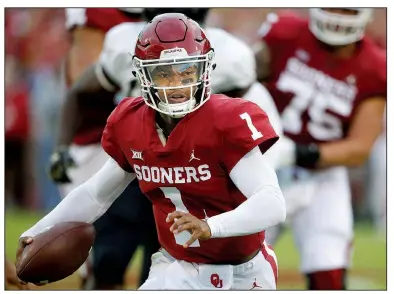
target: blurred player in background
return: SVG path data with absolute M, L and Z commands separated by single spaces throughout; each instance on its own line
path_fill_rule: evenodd
M 386 56 L 379 47 L 363 34 L 372 16 L 372 9 L 311 8 L 309 21 L 290 13 L 281 15 L 271 14 L 261 28 L 260 33 L 262 39 L 256 54 L 258 75 L 259 80 L 266 84 L 281 114 L 284 132 L 287 137 L 294 141 L 294 168 L 285 170 L 279 174 L 286 201 L 299 206 L 289 216 L 296 243 L 301 257 L 301 271 L 307 276 L 309 289 L 346 289 L 346 271 L 351 261 L 353 220 L 348 176 L 346 167 L 359 166 L 368 158 L 375 141 L 382 131 L 382 117 L 386 101 Z M 269 240 L 275 241 L 277 232 L 272 231 Z
M 143 97 L 123 99 L 108 119 L 102 138 L 103 148 L 111 157 L 99 172 L 74 190 L 49 214 L 22 235 L 19 253 L 29 236 L 33 237 L 44 228 L 62 221 L 93 221 L 103 214 L 131 181 L 137 177 L 142 190 L 153 203 L 156 224 L 162 249 L 154 255 L 149 278 L 140 289 L 276 289 L 277 266 L 275 256 L 264 241 L 264 229 L 285 220 L 285 206 L 275 173 L 262 155 L 278 140 L 265 112 L 255 103 L 222 95 L 211 94 L 211 73 L 214 62 L 214 52 L 204 32 L 196 22 L 181 14 L 166 14 L 155 17 L 139 34 L 132 62 L 142 89 Z
M 53 180 L 58 183 L 63 197 L 76 187 L 83 183 L 102 167 L 108 158 L 100 144 L 101 137 L 107 118 L 116 105 L 115 94 L 104 91 L 85 96 L 77 104 L 73 104 L 74 99 L 67 97 L 61 109 L 62 116 L 57 144 L 51 159 L 50 174 Z M 140 278 L 143 282 L 148 275 L 151 254 L 157 250 L 159 246 L 154 232 L 152 237 L 144 233 L 144 226 L 137 231 L 119 236 L 119 232 L 126 230 L 124 224 L 134 224 L 137 220 L 153 225 L 152 217 L 145 217 L 139 210 L 145 211 L 144 206 L 150 209 L 151 203 L 142 195 L 133 197 L 141 201 L 134 201 L 130 205 L 130 195 L 141 194 L 137 186 L 133 183 L 124 193 L 129 196 L 119 198 L 104 216 L 95 222 L 97 236 L 91 255 L 94 261 L 88 260 L 80 271 L 83 280 L 82 287 L 88 289 L 115 289 L 123 285 L 123 274 L 129 263 L 130 259 L 140 244 L 145 245 L 142 270 Z M 71 34 L 71 47 L 65 63 L 65 77 L 67 85 L 74 85 L 83 72 L 96 62 L 102 49 L 105 33 L 113 27 L 124 22 L 140 23 L 141 19 L 142 8 L 67 8 L 66 13 L 66 26 Z M 111 230 L 114 226 L 118 227 L 116 231 Z M 125 220 L 117 223 L 117 219 Z M 68 125 L 76 127 L 70 129 Z
M 122 96 L 136 96 L 140 95 L 137 85 L 137 80 L 133 73 L 128 52 L 135 46 L 135 40 L 146 23 L 124 23 L 115 27 L 109 31 L 106 37 L 103 50 L 96 66 L 87 70 L 71 90 L 64 108 L 71 109 L 64 114 L 63 134 L 72 134 L 76 126 L 78 109 L 75 105 L 80 105 L 85 102 L 86 97 L 113 97 L 114 93 L 118 93 Z M 211 40 L 217 54 L 215 71 L 213 73 L 212 86 L 214 93 L 223 93 L 232 97 L 241 97 L 254 102 L 267 111 L 276 132 L 282 134 L 280 123 L 280 118 L 273 101 L 266 89 L 256 81 L 255 62 L 252 50 L 246 44 L 219 28 L 206 28 L 206 33 Z M 137 193 L 132 197 L 124 193 L 100 220 L 104 218 L 108 220 L 105 225 L 108 234 L 100 234 L 95 243 L 95 248 L 100 246 L 101 242 L 105 243 L 109 258 L 113 265 L 110 252 L 117 252 L 122 261 L 118 262 L 119 270 L 113 272 L 113 276 L 118 276 L 117 280 L 122 279 L 128 263 L 135 249 L 130 244 L 120 248 L 118 243 L 129 238 L 135 238 L 134 243 L 144 243 L 145 235 L 156 236 L 156 230 L 150 205 L 136 205 L 138 199 L 145 204 L 146 198 Z M 171 12 L 177 12 L 184 13 L 203 25 L 209 10 L 198 8 L 189 9 L 175 8 L 145 8 L 144 13 L 144 18 L 149 20 L 162 13 Z M 93 269 L 91 279 L 97 281 L 109 269 L 97 261 L 101 258 L 95 252 L 102 252 L 97 249 L 93 253 Z M 279 155 L 277 146 L 267 152 L 267 160 L 273 163 Z M 120 218 L 112 213 L 117 205 L 119 210 L 129 218 Z M 143 226 L 135 224 L 140 224 L 142 219 L 146 220 Z M 150 243 L 155 244 L 153 240 L 147 239 Z M 145 275 L 140 279 L 143 283 Z M 146 219 L 151 218 L 151 223 Z M 156 248 L 152 245 L 152 251 Z M 143 230 L 143 233 L 137 230 Z
M 6 114 L 4 119 L 5 127 L 4 146 L 6 155 L 5 160 L 5 206 L 14 205 L 20 208 L 26 206 L 29 201 L 26 185 L 29 168 L 26 163 L 27 159 L 28 142 L 30 137 L 31 127 L 29 124 L 29 95 L 26 83 L 19 82 L 21 69 L 17 59 L 7 56 L 7 65 L 5 68 L 5 94 L 4 109 Z

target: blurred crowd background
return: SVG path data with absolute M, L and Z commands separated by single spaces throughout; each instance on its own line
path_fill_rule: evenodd
M 32 9 L 5 9 L 5 170 L 5 185 L 6 207 L 14 207 L 36 211 L 47 211 L 54 207 L 60 200 L 57 189 L 47 176 L 46 169 L 56 134 L 59 108 L 64 98 L 65 87 L 62 72 L 63 60 L 70 44 L 70 37 L 65 27 L 65 10 L 60 8 Z M 385 201 L 374 201 L 374 191 L 369 176 L 377 171 L 371 165 L 374 160 L 372 154 L 371 161 L 363 167 L 351 171 L 355 220 L 372 221 L 380 231 L 385 231 Z M 252 8 L 226 8 L 224 9 L 211 9 L 208 19 L 208 25 L 224 28 L 252 45 L 257 40 L 257 31 L 268 13 L 280 9 Z M 376 9 L 374 19 L 367 32 L 382 48 L 386 49 L 386 9 Z M 378 166 L 380 174 L 385 175 L 386 164 L 384 159 Z M 302 14 L 307 15 L 307 9 L 290 9 Z M 375 152 L 385 152 L 383 146 Z M 383 135 L 381 145 L 385 146 Z

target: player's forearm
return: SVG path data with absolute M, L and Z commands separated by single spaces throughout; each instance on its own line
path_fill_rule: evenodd
M 63 105 L 62 106 L 60 116 L 59 131 L 58 138 L 56 144 L 57 147 L 62 146 L 68 146 L 71 144 L 77 130 L 78 126 L 80 122 L 80 111 L 78 105 L 78 93 L 75 89 L 71 89 L 68 93 Z
M 105 165 L 90 179 L 75 189 L 69 194 L 48 214 L 35 225 L 21 236 L 35 236 L 47 227 L 52 226 L 60 222 L 76 221 L 92 223 L 100 217 L 120 195 L 131 181 L 135 179 L 135 174 L 125 172 L 113 159 L 109 159 Z
M 117 87 L 110 91 L 104 88 L 101 84 L 96 75 L 96 65 L 93 65 L 89 67 L 69 90 L 65 101 L 61 111 L 60 128 L 57 144 L 58 147 L 63 145 L 67 146 L 70 145 L 77 131 L 80 121 L 81 115 L 81 111 L 80 107 L 81 101 L 90 97 L 97 99 L 97 101 L 109 100 L 113 100 Z
M 257 80 L 262 83 L 266 81 L 269 77 L 271 73 L 270 64 L 271 60 L 270 51 L 268 47 L 264 41 L 261 40 L 253 46 L 253 49 L 255 53 L 256 63 L 256 68 Z
M 247 235 L 260 232 L 285 220 L 286 212 L 285 202 L 277 180 L 276 174 L 266 161 L 257 146 L 256 148 L 243 157 L 239 163 L 234 167 L 230 174 L 231 179 L 237 187 L 248 199 L 235 209 L 207 219 L 212 234 L 212 238 L 218 238 Z
M 260 232 L 285 220 L 286 214 L 285 203 L 281 191 L 278 187 L 266 186 L 261 188 L 258 192 L 247 200 L 234 210 L 209 218 L 208 223 L 211 230 L 212 238 L 218 238 L 240 236 L 252 234 Z
M 106 205 L 101 205 L 94 201 L 93 197 L 89 193 L 88 189 L 83 184 L 74 190 L 49 213 L 36 224 L 27 231 L 20 237 L 29 236 L 34 236 L 38 234 L 46 228 L 61 222 L 75 221 L 91 223 L 100 217 L 106 210 Z
M 94 28 L 88 27 L 75 27 L 72 31 L 72 44 L 67 57 L 67 61 L 68 65 L 67 70 L 67 76 L 69 77 L 69 81 L 71 85 L 75 83 L 88 67 L 95 63 L 98 59 L 101 52 L 105 34 L 100 30 Z
M 326 167 L 342 165 L 343 166 L 354 167 L 362 165 L 368 158 L 372 145 L 352 140 L 342 140 L 342 141 L 320 144 L 319 146 L 320 158 L 318 162 L 318 167 Z

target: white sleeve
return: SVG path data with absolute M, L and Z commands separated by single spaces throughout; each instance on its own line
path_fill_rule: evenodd
M 73 190 L 49 213 L 35 225 L 27 231 L 23 233 L 21 237 L 28 236 L 34 237 L 46 228 L 61 222 L 75 221 L 91 223 L 100 217 L 122 193 L 131 181 L 135 179 L 135 174 L 126 172 L 111 157 L 99 171 L 84 183 Z
M 285 202 L 275 172 L 269 164 L 265 161 L 263 156 L 258 147 L 256 147 L 245 155 L 235 166 L 230 173 L 230 177 L 236 186 L 243 194 L 248 199 L 235 209 L 212 217 L 207 220 L 211 230 L 212 238 L 219 238 L 248 235 L 263 231 L 272 226 L 284 221 L 286 217 L 286 211 Z

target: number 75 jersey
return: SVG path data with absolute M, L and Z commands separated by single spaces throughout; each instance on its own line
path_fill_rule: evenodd
M 172 224 L 166 222 L 167 215 L 175 210 L 188 212 L 200 219 L 217 215 L 234 209 L 247 199 L 239 190 L 228 176 L 240 159 L 258 145 L 263 153 L 271 147 L 278 139 L 264 111 L 254 103 L 241 99 L 229 98 L 223 95 L 211 95 L 210 99 L 199 109 L 187 115 L 178 123 L 165 144 L 161 130 L 157 129 L 156 120 L 157 113 L 144 102 L 142 98 L 127 98 L 121 101 L 108 119 L 102 138 L 102 147 L 125 170 L 136 174 L 142 191 L 152 202 L 159 240 L 162 246 L 176 259 L 200 263 L 211 263 L 228 262 L 241 259 L 260 249 L 265 234 L 255 234 L 247 236 L 212 239 L 205 241 L 197 241 L 185 250 L 182 245 L 192 236 L 187 231 L 176 235 L 169 231 Z
M 281 16 L 273 15 L 261 26 L 260 35 L 271 51 L 271 77 L 267 84 L 267 88 L 271 94 L 281 115 L 284 132 L 287 136 L 299 143 L 323 142 L 339 140 L 346 137 L 352 119 L 360 104 L 367 99 L 377 97 L 386 99 L 387 82 L 385 53 L 367 37 L 357 44 L 357 48 L 353 56 L 341 59 L 332 55 L 324 44 L 319 41 L 309 30 L 307 20 L 291 14 Z

